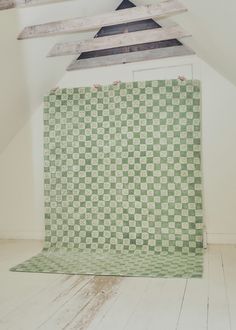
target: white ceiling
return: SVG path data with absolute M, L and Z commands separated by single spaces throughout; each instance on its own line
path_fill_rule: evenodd
M 91 15 L 109 11 L 117 7 L 121 0 L 73 0 L 49 5 L 6 11 L 0 11 L 0 20 L 1 24 L 0 35 L 1 48 L 0 57 L 0 152 L 11 140 L 41 102 L 43 97 L 50 89 L 55 87 L 57 82 L 63 75 L 66 67 L 72 59 L 71 57 L 51 58 L 44 57 L 57 40 L 82 39 L 94 36 L 94 32 L 63 36 L 20 41 L 16 40 L 17 35 L 24 26 L 42 23 L 54 20 L 64 19 L 77 16 Z M 219 1 L 211 0 L 182 0 L 189 12 L 175 16 L 174 20 L 191 33 L 193 37 L 185 41 L 198 55 L 236 85 L 236 39 L 235 35 L 236 27 L 236 0 Z M 134 0 L 135 5 L 156 3 L 156 0 Z

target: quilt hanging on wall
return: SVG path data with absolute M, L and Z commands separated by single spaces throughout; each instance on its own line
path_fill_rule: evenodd
M 45 242 L 42 252 L 12 269 L 11 271 L 80 274 L 167 277 L 198 277 L 202 275 L 203 254 L 201 178 L 200 151 L 200 86 L 199 81 L 161 80 L 156 81 L 132 82 L 94 88 L 89 87 L 57 90 L 45 97 L 44 123 L 45 219 Z

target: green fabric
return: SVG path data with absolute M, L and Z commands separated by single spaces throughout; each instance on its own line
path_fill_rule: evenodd
M 97 89 L 90 87 L 58 90 L 45 98 L 44 125 L 45 183 L 45 245 L 41 254 L 13 268 L 13 271 L 45 272 L 80 274 L 95 274 L 141 276 L 162 276 L 197 277 L 202 275 L 202 208 L 200 152 L 200 85 L 198 81 L 161 80 L 155 81 L 124 83 L 114 86 L 104 86 Z

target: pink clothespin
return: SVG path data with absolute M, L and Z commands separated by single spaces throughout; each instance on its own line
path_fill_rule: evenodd
M 116 81 L 115 82 L 114 80 L 113 85 L 117 85 L 121 83 L 121 81 L 119 80 Z
M 51 89 L 50 93 L 51 92 L 56 92 L 59 88 L 57 85 L 55 88 Z
M 101 87 L 101 85 L 99 84 L 93 84 L 93 88 L 96 89 L 102 88 Z
M 183 76 L 179 75 L 178 78 L 180 81 L 184 81 L 187 80 L 185 76 Z

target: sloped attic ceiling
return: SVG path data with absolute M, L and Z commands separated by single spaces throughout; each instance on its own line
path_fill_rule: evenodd
M 28 25 L 38 24 L 77 16 L 94 15 L 113 10 L 121 2 L 118 0 L 78 0 L 70 1 L 66 0 L 62 2 L 46 5 L 0 11 L 0 21 L 1 25 L 0 34 L 1 49 L 0 54 L 0 153 L 24 124 L 32 113 L 41 104 L 43 97 L 50 89 L 55 87 L 57 82 L 64 74 L 67 66 L 74 57 L 63 57 L 56 59 L 51 59 L 45 57 L 56 41 L 74 39 L 85 39 L 93 36 L 94 32 L 85 33 L 56 37 L 45 38 L 22 41 L 17 41 L 17 36 L 22 29 Z
M 64 2 L 28 8 L 5 11 L 0 11 L 0 20 L 2 28 L 0 32 L 1 49 L 0 56 L 0 131 L 0 153 L 24 124 L 31 114 L 40 104 L 44 95 L 50 90 L 65 73 L 65 69 L 73 58 L 67 56 L 55 59 L 45 57 L 48 52 L 56 42 L 78 39 L 85 39 L 93 36 L 94 32 L 63 36 L 20 41 L 16 41 L 17 34 L 26 26 L 78 16 L 93 15 L 114 10 L 119 4 L 121 0 L 80 0 L 68 1 Z M 184 29 L 192 33 L 193 37 L 183 41 L 188 45 L 204 60 L 236 85 L 236 71 L 235 67 L 236 45 L 233 38 L 236 30 L 236 22 L 235 18 L 236 8 L 235 0 L 220 1 L 208 0 L 179 0 L 188 8 L 188 12 L 170 18 L 181 25 Z M 156 3 L 161 1 L 153 0 L 132 0 L 136 5 Z
M 235 35 L 236 27 L 236 21 L 235 17 L 236 13 L 236 1 L 234 0 L 219 1 L 211 0 L 180 0 L 181 3 L 186 6 L 188 12 L 172 17 L 171 20 L 179 24 L 187 31 L 192 34 L 192 38 L 187 38 L 183 41 L 187 46 L 191 47 L 197 54 L 200 57 L 226 78 L 236 85 L 236 39 Z M 135 5 L 148 4 L 154 4 L 158 2 L 155 0 L 135 0 Z

